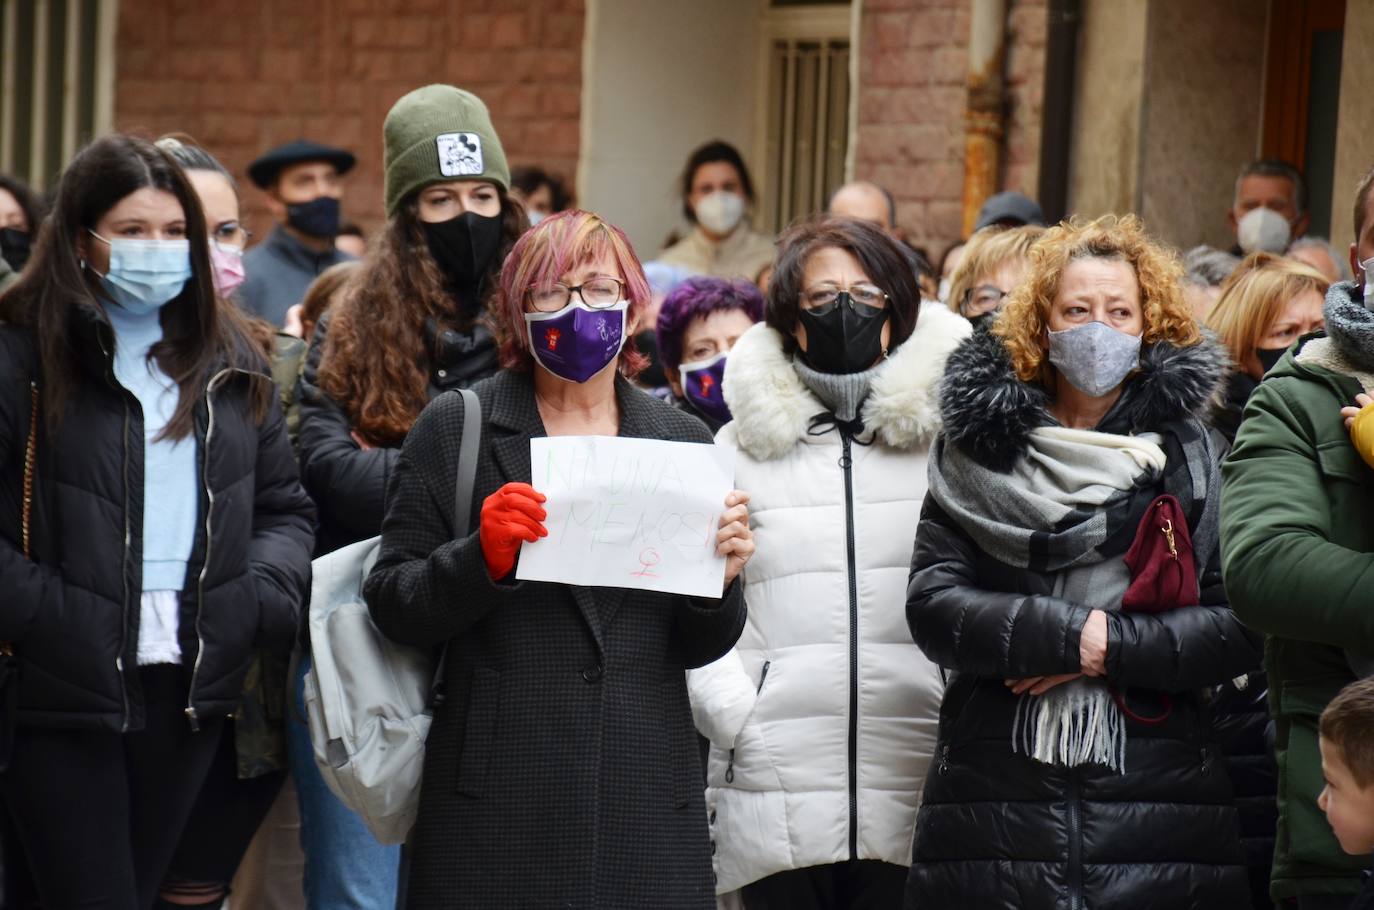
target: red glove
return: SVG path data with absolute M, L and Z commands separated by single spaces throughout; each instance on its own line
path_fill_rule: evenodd
M 490 577 L 495 581 L 503 580 L 512 572 L 521 543 L 525 541 L 534 542 L 548 534 L 543 522 L 548 515 L 541 505 L 547 498 L 525 483 L 508 483 L 486 498 L 483 504 L 480 517 L 479 540 Z

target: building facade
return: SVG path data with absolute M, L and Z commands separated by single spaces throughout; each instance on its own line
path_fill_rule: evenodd
M 1349 242 L 1349 197 L 1358 175 L 1374 163 L 1374 111 L 1362 103 L 1374 81 L 1374 4 L 1336 0 L 858 0 L 841 4 L 801 0 L 312 0 L 0 0 L 0 168 L 47 187 L 79 144 L 103 129 L 189 133 L 238 175 L 261 150 L 302 135 L 351 148 L 360 162 L 347 182 L 346 216 L 370 228 L 381 222 L 381 125 L 388 107 L 407 90 L 433 81 L 470 88 L 486 100 L 512 163 L 537 164 L 573 180 L 580 203 L 625 226 L 643 257 L 651 259 L 671 232 L 682 229 L 678 181 L 683 162 L 696 144 L 719 137 L 737 144 L 750 164 L 759 196 L 754 221 L 770 230 L 819 207 L 845 178 L 871 179 L 895 194 L 901 227 L 934 254 L 965 233 L 970 208 L 992 189 L 1014 189 L 1041 199 L 1050 215 L 1137 211 L 1161 237 L 1183 247 L 1202 242 L 1230 245 L 1225 219 L 1237 168 L 1255 156 L 1282 156 L 1304 168 L 1312 184 L 1314 232 Z M 261 234 L 267 219 L 257 191 L 244 183 L 249 225 Z

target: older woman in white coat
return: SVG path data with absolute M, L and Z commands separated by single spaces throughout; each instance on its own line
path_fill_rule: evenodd
M 947 354 L 971 331 L 968 323 L 943 307 L 922 307 L 916 277 L 899 246 L 874 227 L 850 218 L 826 218 L 795 227 L 783 236 L 767 302 L 766 322 L 745 333 L 733 350 L 722 386 L 733 417 L 716 442 L 738 448 L 737 483 L 750 490 L 757 554 L 746 574 L 748 622 L 737 646 L 722 659 L 688 674 L 697 728 L 711 740 L 707 796 L 718 894 L 739 891 L 745 909 L 900 907 L 918 802 L 935 743 L 942 690 L 940 673 L 914 645 L 905 621 L 906 581 L 926 478 L 927 449 L 938 427 L 938 388 Z

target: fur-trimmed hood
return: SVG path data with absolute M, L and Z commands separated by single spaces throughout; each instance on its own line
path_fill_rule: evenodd
M 974 333 L 950 356 L 940 395 L 940 407 L 946 437 L 971 457 L 993 470 L 1008 471 L 1027 449 L 1031 430 L 1055 423 L 1048 410 L 1050 395 L 1039 383 L 1022 381 L 1016 376 L 1002 340 L 992 333 Z M 1116 432 L 1135 433 L 1155 430 L 1167 422 L 1203 415 L 1216 398 L 1231 368 L 1225 349 L 1208 337 L 1199 344 L 1184 348 L 1163 342 L 1141 348 L 1140 369 L 1128 378 L 1122 395 L 1102 424 Z
M 731 411 L 737 444 L 754 458 L 763 461 L 779 458 L 805 437 L 812 418 L 828 410 L 802 382 L 784 348 L 781 334 L 762 323 L 744 333 L 729 354 L 722 392 Z M 888 446 L 908 451 L 928 444 L 940 428 L 938 392 L 947 357 L 972 330 L 968 321 L 939 305 L 925 304 L 920 311 L 914 333 L 881 366 L 860 414 L 863 424 Z

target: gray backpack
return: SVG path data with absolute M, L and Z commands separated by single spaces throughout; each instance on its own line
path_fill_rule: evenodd
M 311 666 L 304 679 L 305 712 L 316 762 L 327 785 L 342 802 L 359 815 L 381 843 L 404 843 L 417 815 L 426 740 L 443 671 L 444 654 L 436 665 L 433 652 L 393 643 L 378 631 L 363 600 L 362 585 L 379 556 L 380 536 L 348 546 L 314 560 L 312 593 L 309 611 Z M 474 392 L 461 389 L 465 408 L 455 492 L 455 538 L 468 535 L 481 427 L 481 406 Z

